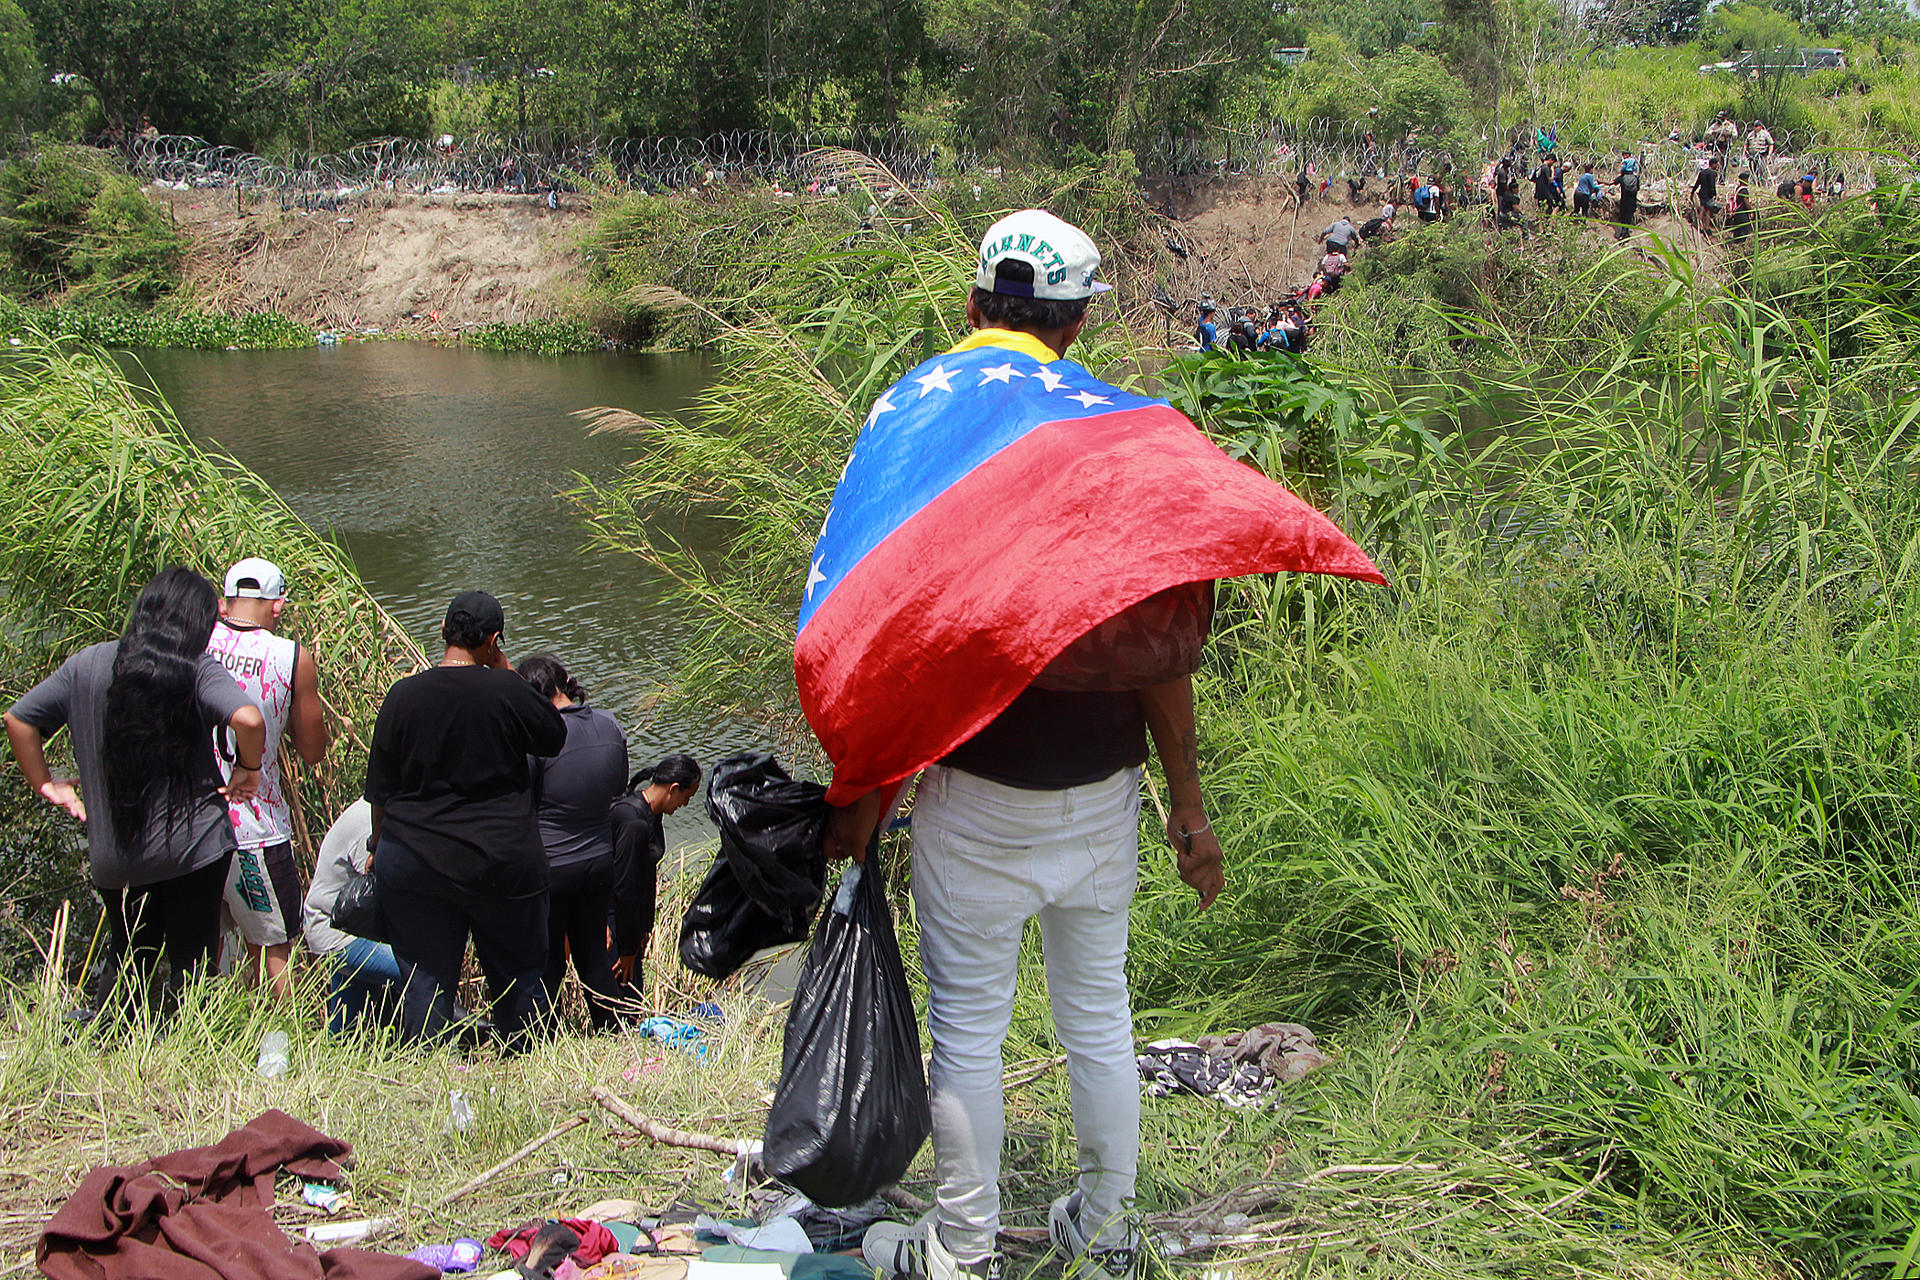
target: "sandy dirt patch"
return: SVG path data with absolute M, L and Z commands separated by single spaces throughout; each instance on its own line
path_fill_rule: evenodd
M 559 316 L 568 292 L 583 281 L 583 259 L 576 242 L 591 216 L 583 202 L 549 211 L 539 196 L 477 195 L 405 197 L 389 203 L 315 212 L 283 211 L 271 200 L 239 212 L 232 191 L 149 191 L 171 208 L 179 226 L 194 239 L 186 267 L 188 293 L 208 307 L 231 314 L 257 310 L 276 312 L 319 328 L 448 331 L 472 325 Z

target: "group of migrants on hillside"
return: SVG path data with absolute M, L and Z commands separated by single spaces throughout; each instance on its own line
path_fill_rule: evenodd
M 1198 299 L 1194 338 L 1199 351 L 1303 353 L 1317 334 L 1313 305 L 1339 291 L 1359 249 L 1388 242 L 1399 232 L 1402 212 L 1410 207 L 1421 224 L 1477 215 L 1489 229 L 1529 232 L 1541 221 L 1563 214 L 1614 224 L 1616 240 L 1625 240 L 1641 215 L 1648 172 L 1648 147 L 1623 151 L 1614 159 L 1573 159 L 1561 154 L 1556 128 L 1515 132 L 1505 155 L 1487 163 L 1475 179 L 1460 183 L 1444 155 L 1431 172 L 1389 177 L 1379 159 L 1384 153 L 1371 132 L 1365 139 L 1361 173 L 1343 178 L 1349 204 L 1370 205 L 1376 178 L 1384 183 L 1384 203 L 1362 224 L 1344 213 L 1314 238 L 1324 248 L 1311 279 L 1290 289 L 1277 302 L 1229 307 L 1224 336 L 1217 318 L 1221 308 L 1209 294 Z M 1683 194 L 1664 189 L 1658 195 L 1704 237 L 1724 231 L 1736 245 L 1754 233 L 1762 208 L 1754 192 L 1770 187 L 1781 204 L 1812 212 L 1819 200 L 1837 203 L 1846 197 L 1847 177 L 1841 168 L 1808 169 L 1782 154 L 1773 133 L 1757 118 L 1743 129 L 1731 111 L 1721 111 L 1700 135 L 1691 139 L 1676 125 L 1660 146 L 1678 149 L 1691 182 Z M 1323 175 L 1302 159 L 1293 183 L 1295 203 L 1304 206 L 1316 193 L 1325 201 L 1336 187 L 1333 175 Z M 1523 207 L 1523 183 L 1531 185 L 1534 220 L 1530 222 Z

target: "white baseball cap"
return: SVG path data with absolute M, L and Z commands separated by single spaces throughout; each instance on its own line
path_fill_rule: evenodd
M 991 226 L 982 241 L 976 287 L 989 292 L 1051 300 L 1080 300 L 1110 289 L 1111 285 L 1093 280 L 1103 259 L 1091 239 L 1080 229 L 1043 210 L 1031 209 L 1010 214 Z M 1024 264 L 1029 270 L 1004 271 L 1007 264 Z
M 225 574 L 224 593 L 227 598 L 255 598 L 269 600 L 284 600 L 286 593 L 283 573 L 279 567 L 263 558 L 249 557 L 234 564 Z

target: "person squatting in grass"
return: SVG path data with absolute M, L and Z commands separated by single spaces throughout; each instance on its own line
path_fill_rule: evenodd
M 494 1021 L 509 1050 L 522 1048 L 549 1007 L 543 979 L 547 963 L 549 868 L 534 816 L 529 756 L 555 756 L 567 743 L 566 721 L 552 703 L 512 671 L 501 648 L 505 617 L 497 599 L 483 592 L 466 592 L 451 601 L 441 631 L 445 652 L 440 664 L 396 682 L 381 704 L 369 753 L 364 794 L 373 809 L 374 865 L 383 919 L 396 957 L 408 977 L 403 1000 L 403 1031 L 412 1040 L 439 1038 L 456 1025 L 455 996 L 469 935 L 488 985 Z
M 366 1018 L 397 1009 L 404 977 L 390 944 L 343 932 L 333 921 L 334 905 L 349 882 L 351 872 L 366 874 L 371 858 L 372 807 L 362 798 L 350 805 L 329 828 L 321 843 L 312 883 L 304 903 L 304 939 L 310 952 L 329 961 L 327 1028 L 329 1035 L 348 1034 Z
M 256 557 L 239 560 L 226 573 L 220 616 L 207 647 L 261 709 L 267 725 L 258 789 L 252 799 L 229 806 L 237 847 L 223 898 L 224 914 L 237 927 L 247 950 L 247 979 L 258 983 L 263 972 L 277 1000 L 291 998 L 291 944 L 302 928 L 300 882 L 293 855 L 293 797 L 280 760 L 282 740 L 290 741 L 304 763 L 314 767 L 324 759 L 329 743 L 313 656 L 295 641 L 275 634 L 287 600 L 284 575 L 274 563 Z M 215 730 L 216 752 L 224 777 L 234 765 L 225 733 Z
M 1126 971 L 1129 907 L 1137 883 L 1140 786 L 1150 733 L 1168 777 L 1172 805 L 1168 827 L 1185 881 L 1210 905 L 1223 888 L 1222 853 L 1203 806 L 1190 679 L 1188 673 L 1145 688 L 1086 693 L 1031 686 L 975 734 L 922 774 L 912 817 L 912 887 L 929 990 L 930 1069 L 937 1206 L 928 1225 L 876 1224 L 863 1241 L 867 1262 L 894 1276 L 997 1278 L 1005 1266 L 997 1247 L 1004 1120 L 1001 1052 L 1011 1013 L 1024 922 L 1039 918 L 1056 1030 L 1067 1055 L 1080 1169 L 1076 1190 L 1052 1204 L 1049 1225 L 1057 1248 L 1108 1275 L 1139 1275 L 1145 1254 L 1130 1218 L 1138 1166 L 1140 1102 Z M 1005 218 L 988 231 L 966 314 L 974 333 L 956 351 L 992 346 L 1048 364 L 1058 359 L 1082 332 L 1101 255 L 1083 231 L 1039 210 Z M 824 845 L 831 859 L 862 858 L 882 815 L 883 793 L 878 790 L 831 812 Z M 1049 275 L 1041 251 L 1065 258 L 1065 269 Z
M 82 649 L 19 699 L 3 717 L 9 742 L 27 782 L 42 797 L 87 825 L 90 876 L 102 900 L 113 947 L 92 992 L 95 1009 L 104 1009 L 123 973 L 144 989 L 149 1009 L 171 1010 L 186 979 L 208 961 L 218 940 L 221 901 L 236 843 L 228 805 L 249 802 L 258 787 L 267 731 L 263 713 L 206 647 L 219 613 L 214 585 L 188 567 L 162 569 L 138 594 L 121 637 Z M 44 741 L 64 727 L 69 733 L 79 780 L 54 778 L 45 757 Z M 224 781 L 215 757 L 213 730 L 222 725 L 232 734 L 235 764 Z M 162 956 L 169 970 L 164 987 L 155 983 Z
M 530 759 L 536 820 L 549 867 L 547 957 L 543 980 L 549 1001 L 558 1002 L 569 956 L 587 992 L 592 1026 L 603 1031 L 617 1027 L 615 977 L 609 952 L 608 907 L 616 892 L 611 806 L 628 783 L 628 744 L 614 716 L 586 704 L 586 691 L 554 654 L 538 652 L 521 660 L 515 671 L 560 712 L 566 727 L 565 746 L 552 757 Z

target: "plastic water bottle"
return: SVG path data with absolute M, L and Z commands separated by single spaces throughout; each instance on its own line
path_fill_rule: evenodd
M 262 1079 L 273 1079 L 286 1074 L 290 1066 L 290 1041 L 286 1031 L 276 1029 L 268 1032 L 262 1037 L 257 1060 L 257 1072 Z
M 457 1132 L 467 1132 L 473 1121 L 473 1114 L 470 1097 L 464 1090 L 454 1090 L 449 1093 L 450 1116 L 452 1127 Z

